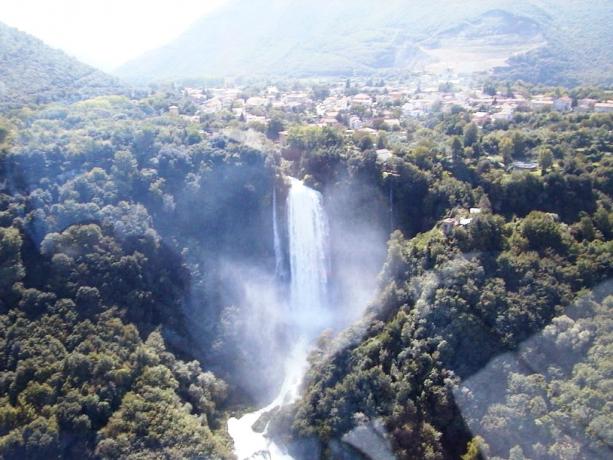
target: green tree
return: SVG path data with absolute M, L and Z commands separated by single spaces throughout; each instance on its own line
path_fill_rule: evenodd
M 5 122 L 1 117 L 0 119 L 0 151 L 4 148 L 9 138 L 10 130 L 7 122 Z
M 613 227 L 613 214 L 602 207 L 599 207 L 595 213 L 594 212 L 593 221 L 597 229 L 602 233 L 605 238 L 610 238 L 612 233 Z
M 0 228 L 0 297 L 6 299 L 10 297 L 10 291 L 13 285 L 23 279 L 25 275 L 25 269 L 22 262 L 21 253 L 22 239 L 18 230 L 13 228 Z
M 490 96 L 495 96 L 497 93 L 496 85 L 492 82 L 486 82 L 483 88 L 483 92 L 486 94 Z
M 366 135 L 366 136 L 361 137 L 358 142 L 358 147 L 359 147 L 361 151 L 365 151 L 373 149 L 374 145 L 372 138 L 370 136 Z
M 539 157 L 539 164 L 541 168 L 543 174 L 545 174 L 553 165 L 553 155 L 550 149 L 546 148 L 541 150 Z
M 474 123 L 470 123 L 464 127 L 464 139 L 463 139 L 465 147 L 470 147 L 474 145 L 478 140 L 478 126 Z
M 266 135 L 269 139 L 274 140 L 279 140 L 279 134 L 284 130 L 284 126 L 282 121 L 277 118 L 272 118 L 268 123 L 266 129 Z
M 523 220 L 522 229 L 522 233 L 527 239 L 531 248 L 538 250 L 544 249 L 548 247 L 555 248 L 559 248 L 562 244 L 562 236 L 559 224 L 557 224 L 551 215 L 537 211 L 533 211 Z
M 464 149 L 461 142 L 459 137 L 455 136 L 452 141 L 451 144 L 451 148 L 452 160 L 454 163 L 458 163 L 462 161 L 464 154 Z
M 514 132 L 512 137 L 513 149 L 513 158 L 520 158 L 524 156 L 526 148 L 526 143 L 524 137 L 519 131 Z
M 131 152 L 123 150 L 115 153 L 113 160 L 113 165 L 111 168 L 112 175 L 121 196 L 128 196 L 132 189 L 133 181 L 137 174 L 138 170 L 138 164 Z
M 508 136 L 504 136 L 500 142 L 499 150 L 503 160 L 503 163 L 507 166 L 511 165 L 513 161 L 513 146 L 514 146 L 513 142 Z
M 315 99 L 320 101 L 325 99 L 330 96 L 330 90 L 328 86 L 326 85 L 317 85 L 312 88 L 313 96 Z
M 169 369 L 162 365 L 145 368 L 136 383 L 135 389 L 124 396 L 120 407 L 101 431 L 96 453 L 103 459 L 136 458 L 215 458 L 222 450 L 208 428 L 201 420 L 190 413 L 188 407 L 182 404 L 176 392 L 179 385 Z
M 461 460 L 480 460 L 483 458 L 482 451 L 487 450 L 487 446 L 485 446 L 485 442 L 482 437 L 476 435 L 468 444 L 466 453 L 462 455 Z

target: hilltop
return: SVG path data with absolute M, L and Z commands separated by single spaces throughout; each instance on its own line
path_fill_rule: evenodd
M 467 4 L 448 0 L 423 1 L 394 0 L 383 3 L 367 0 L 348 3 L 343 1 L 263 0 L 248 1 L 236 0 L 199 20 L 179 38 L 124 65 L 116 71 L 119 76 L 137 80 L 167 80 L 185 77 L 260 76 L 278 75 L 292 77 L 386 74 L 414 70 L 431 70 L 482 71 L 497 68 L 500 76 L 518 78 L 537 83 L 572 84 L 581 81 L 600 83 L 610 80 L 613 58 L 609 45 L 612 37 L 608 22 L 611 4 L 602 0 L 591 3 L 588 10 L 578 1 L 523 0 L 516 2 L 500 0 Z
M 0 23 L 0 107 L 19 107 L 25 104 L 38 104 L 56 101 L 71 102 L 94 96 L 116 92 L 121 88 L 117 79 L 80 62 L 61 51 L 51 48 L 39 39 L 4 24 Z

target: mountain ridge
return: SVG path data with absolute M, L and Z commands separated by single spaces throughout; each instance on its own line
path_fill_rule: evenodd
M 554 58 L 555 63 L 564 62 L 566 57 L 589 56 L 605 65 L 598 75 L 593 75 L 589 60 L 577 59 L 578 64 L 554 73 L 540 71 L 543 80 L 533 82 L 571 84 L 583 79 L 598 82 L 609 79 L 613 65 L 613 56 L 607 45 L 612 35 L 606 25 L 610 12 L 606 1 L 597 0 L 586 13 L 576 1 L 526 0 L 515 2 L 500 0 L 462 4 L 448 0 L 422 1 L 392 0 L 382 5 L 372 0 L 358 0 L 349 6 L 343 1 L 261 0 L 250 2 L 236 0 L 197 21 L 176 40 L 161 48 L 149 52 L 117 69 L 116 74 L 127 79 L 166 80 L 185 77 L 280 76 L 292 77 L 365 75 L 384 72 L 401 72 L 426 68 L 429 59 L 420 59 L 420 43 L 437 40 L 456 28 L 480 21 L 487 25 L 487 15 L 512 18 L 506 22 L 500 19 L 499 25 L 508 26 L 502 33 L 489 29 L 492 42 L 487 53 L 499 53 L 498 64 L 512 57 L 528 55 L 541 48 Z M 509 27 L 514 25 L 529 27 L 541 33 L 543 40 L 539 45 L 509 49 L 504 46 L 504 36 L 517 35 Z M 531 67 L 548 67 L 551 62 L 539 63 L 532 60 Z M 529 80 L 531 68 L 515 76 Z M 406 54 L 413 59 L 392 59 Z M 582 38 L 589 30 L 590 41 Z M 497 25 L 495 17 L 491 25 Z
M 36 37 L 0 22 L 0 107 L 13 108 L 32 103 L 38 104 L 59 101 L 72 102 L 91 97 L 121 91 L 121 85 L 117 79 L 79 61 L 60 50 L 52 48 Z

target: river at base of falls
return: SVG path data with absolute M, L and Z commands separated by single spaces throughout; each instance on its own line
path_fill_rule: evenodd
M 284 446 L 279 445 L 266 436 L 268 423 L 262 432 L 254 431 L 253 426 L 262 415 L 277 408 L 293 403 L 299 398 L 299 387 L 307 366 L 308 344 L 304 341 L 296 345 L 288 358 L 285 370 L 285 377 L 278 395 L 273 402 L 258 411 L 246 414 L 239 419 L 235 418 L 228 419 L 228 432 L 234 441 L 234 452 L 239 460 L 294 460 L 286 451 Z
M 287 201 L 287 221 L 291 280 L 290 285 L 290 297 L 286 311 L 288 316 L 285 320 L 289 324 L 296 339 L 283 359 L 284 379 L 277 397 L 266 407 L 238 418 L 231 418 L 228 422 L 228 431 L 234 442 L 234 452 L 239 460 L 293 460 L 283 445 L 278 444 L 267 436 L 268 423 L 261 432 L 254 431 L 253 426 L 261 416 L 275 409 L 295 402 L 299 396 L 300 385 L 307 368 L 307 358 L 312 341 L 325 329 L 330 325 L 332 317 L 327 307 L 327 291 L 329 264 L 327 251 L 328 237 L 328 224 L 323 205 L 323 199 L 320 193 L 306 186 L 297 179 L 289 178 L 290 186 Z M 279 249 L 279 240 L 276 209 L 276 193 L 273 193 L 273 218 L 275 251 L 277 270 L 282 264 L 282 253 Z

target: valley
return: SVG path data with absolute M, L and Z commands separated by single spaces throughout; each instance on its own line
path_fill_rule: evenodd
M 173 41 L 124 65 L 111 77 L 17 29 L 0 24 L 0 459 L 171 460 L 528 460 L 605 460 L 613 449 L 610 363 L 613 356 L 613 90 L 609 1 L 497 0 L 492 2 L 333 0 L 227 0 L 205 14 Z M 114 22 L 112 4 L 103 4 L 96 19 L 143 32 L 148 11 L 130 21 Z M 65 19 L 70 11 L 58 4 L 58 15 L 43 23 L 97 41 Z M 171 22 L 185 2 L 162 4 Z

